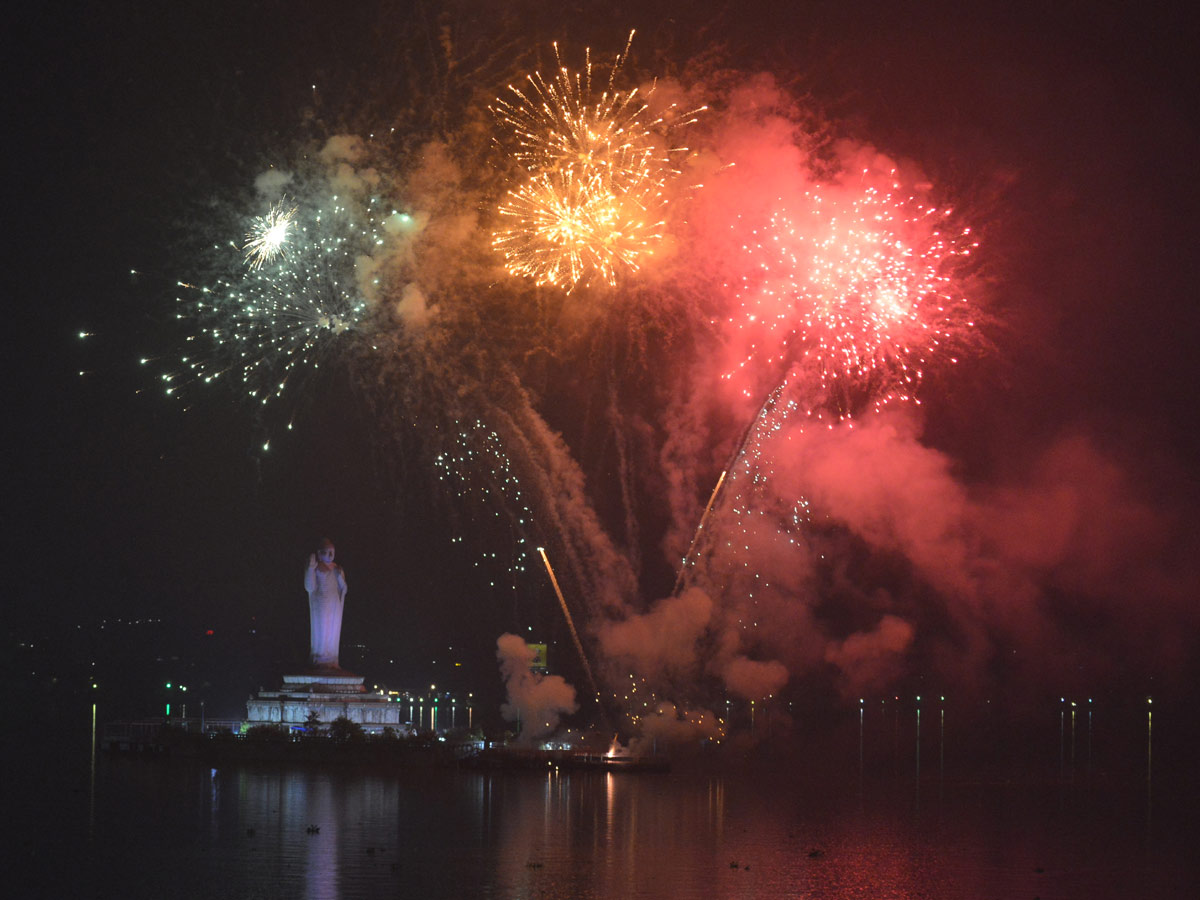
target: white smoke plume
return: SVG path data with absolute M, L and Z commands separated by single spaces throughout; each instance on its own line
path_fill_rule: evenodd
M 501 714 L 506 721 L 520 723 L 519 741 L 528 742 L 548 736 L 556 730 L 562 716 L 575 712 L 578 708 L 575 689 L 559 675 L 540 675 L 529 668 L 536 654 L 521 637 L 511 634 L 503 634 L 497 641 L 497 656 L 507 692 L 507 701 L 501 708 Z

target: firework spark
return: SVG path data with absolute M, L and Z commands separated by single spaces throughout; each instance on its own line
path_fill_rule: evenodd
M 653 87 L 643 95 L 636 87 L 628 92 L 616 89 L 614 82 L 627 57 L 634 33 L 630 33 L 625 49 L 614 58 L 605 86 L 597 93 L 593 86 L 593 63 L 588 49 L 583 72 L 573 72 L 562 63 L 557 44 L 553 45 L 558 68 L 555 78 L 548 80 L 539 73 L 529 74 L 525 91 L 509 84 L 512 101 L 498 98 L 491 109 L 498 122 L 514 135 L 518 147 L 511 156 L 530 172 L 569 166 L 608 171 L 616 178 L 642 179 L 648 170 L 663 178 L 673 170 L 672 157 L 687 148 L 661 149 L 654 132 L 694 121 L 694 112 L 680 115 L 673 104 L 656 116 L 649 111 L 649 100 L 654 91 Z M 647 165 L 652 158 L 661 168 Z
M 266 215 L 254 218 L 246 235 L 246 242 L 243 246 L 246 264 L 253 270 L 260 268 L 265 263 L 269 263 L 286 251 L 289 234 L 289 228 L 298 210 L 295 205 L 285 209 L 285 201 L 281 200 L 273 206 Z
M 288 226 L 290 252 L 254 266 L 245 273 L 217 279 L 211 287 L 179 282 L 185 292 L 176 298 L 181 307 L 176 317 L 197 327 L 186 341 L 199 344 L 198 350 L 181 357 L 179 370 L 162 375 L 167 395 L 176 395 L 185 383 L 210 384 L 233 377 L 250 398 L 264 404 L 277 397 L 300 375 L 319 369 L 342 339 L 362 329 L 371 304 L 368 294 L 378 280 L 363 282 L 362 264 L 385 243 L 390 220 L 398 214 L 389 211 L 375 198 L 362 205 L 345 202 L 334 196 L 326 207 L 298 217 L 298 210 L 273 209 Z
M 749 571 L 752 546 L 759 550 L 764 540 L 785 541 L 793 546 L 812 525 L 812 511 L 805 497 L 778 498 L 764 487 L 774 479 L 777 457 L 788 453 L 778 444 L 785 425 L 802 432 L 810 421 L 853 428 L 853 417 L 864 409 L 877 411 L 889 403 L 912 401 L 931 357 L 958 341 L 972 324 L 954 277 L 955 263 L 976 248 L 968 230 L 946 233 L 950 211 L 927 206 L 901 192 L 893 171 L 884 188 L 868 184 L 857 192 L 807 190 L 802 213 L 780 208 L 742 247 L 751 265 L 736 287 L 739 311 L 728 320 L 744 353 L 736 368 L 751 378 L 774 372 L 774 383 L 738 445 L 716 489 L 677 579 L 676 591 L 692 582 L 697 558 L 712 545 L 713 531 L 724 531 L 721 555 L 727 570 L 715 577 L 727 584 Z M 756 606 L 754 589 L 745 589 L 750 611 Z M 703 528 L 711 512 L 723 521 Z
M 493 237 L 493 247 L 503 254 L 508 272 L 569 290 L 594 275 L 611 286 L 620 272 L 633 272 L 661 239 L 665 225 L 666 185 L 678 172 L 673 160 L 687 148 L 664 146 L 665 135 L 673 128 L 693 122 L 699 110 L 681 114 L 673 103 L 657 115 L 648 104 L 653 91 L 617 90 L 614 82 L 628 54 L 632 31 L 624 51 L 615 58 L 602 88 L 595 78 L 589 50 L 583 71 L 574 73 L 564 65 L 554 44 L 558 73 L 550 80 L 537 73 L 528 76 L 525 90 L 509 85 L 511 99 L 497 99 L 490 111 L 515 142 L 512 159 L 530 175 L 524 183 L 510 190 L 498 209 L 502 224 Z
M 510 224 L 495 233 L 492 246 L 504 254 L 508 272 L 533 279 L 538 285 L 549 284 L 570 290 L 593 275 L 613 286 L 620 271 L 636 272 L 643 257 L 653 254 L 655 244 L 662 239 L 664 204 L 661 189 L 649 178 L 615 187 L 601 172 L 579 173 L 573 168 L 539 174 L 509 194 L 498 210 L 502 220 Z
M 902 193 L 894 179 L 883 189 L 868 185 L 849 199 L 814 189 L 803 194 L 808 207 L 798 213 L 779 209 L 766 227 L 754 230 L 745 248 L 752 266 L 736 288 L 741 310 L 729 323 L 749 334 L 749 350 L 737 367 L 798 363 L 814 371 L 827 398 L 837 406 L 836 418 L 851 416 L 857 395 L 877 408 L 896 400 L 912 400 L 931 356 L 972 323 L 965 320 L 967 300 L 958 293 L 951 271 L 956 260 L 969 255 L 976 246 L 967 229 L 951 235 L 944 230 L 951 211 L 929 207 Z

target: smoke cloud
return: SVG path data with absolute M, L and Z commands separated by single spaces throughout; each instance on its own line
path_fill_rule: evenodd
M 864 192 L 890 190 L 897 184 L 924 204 L 933 187 L 920 171 L 865 144 L 834 140 L 768 75 L 727 82 L 714 94 L 665 82 L 662 92 L 711 105 L 690 134 L 675 199 L 677 220 L 663 253 L 646 263 L 643 320 L 668 335 L 668 369 L 654 371 L 655 397 L 631 399 L 602 364 L 618 331 L 574 332 L 579 322 L 603 323 L 606 309 L 584 291 L 562 303 L 561 331 L 542 331 L 538 350 L 585 365 L 579 379 L 608 386 L 606 423 L 615 449 L 622 497 L 620 515 L 600 512 L 608 502 L 578 438 L 567 437 L 580 399 L 564 390 L 529 391 L 521 363 L 487 415 L 521 465 L 539 523 L 559 543 L 554 551 L 587 603 L 583 617 L 609 686 L 636 683 L 662 702 L 643 709 L 638 726 L 668 735 L 698 734 L 689 715 L 676 712 L 671 700 L 714 694 L 760 700 L 803 684 L 826 685 L 845 696 L 884 691 L 913 677 L 987 694 L 1003 683 L 1101 683 L 1113 675 L 1113 660 L 1135 649 L 1142 659 L 1183 662 L 1190 642 L 1169 627 L 1175 615 L 1195 620 L 1180 604 L 1193 575 L 1172 564 L 1169 517 L 1143 494 L 1127 468 L 1090 438 L 1068 434 L 1044 450 L 1028 470 L 994 480 L 962 478 L 955 460 L 924 442 L 918 408 L 870 409 L 870 386 L 851 421 L 839 425 L 816 414 L 828 398 L 787 342 L 791 326 L 757 332 L 737 319 L 736 292 L 754 276 L 744 243 L 777 208 L 802 208 L 815 188 L 829 205 L 850 208 Z M 447 214 L 464 181 L 449 147 L 430 144 L 408 186 L 434 213 L 415 253 L 423 279 L 443 286 L 463 273 L 450 262 L 487 223 L 474 213 Z M 733 460 L 728 480 L 705 528 L 694 573 L 679 594 L 642 601 L 644 540 L 656 540 L 672 570 L 690 547 L 716 475 Z M 754 418 L 769 391 L 787 382 L 776 408 L 757 424 Z M 1126 599 L 1149 585 L 1155 596 L 1136 606 Z M 638 507 L 662 518 L 655 531 Z M 973 338 L 966 328 L 952 336 L 967 346 Z M 629 360 L 636 367 L 657 361 L 648 354 Z M 612 536 L 622 529 L 632 543 L 623 547 Z
M 913 626 L 899 617 L 889 614 L 883 616 L 875 630 L 853 634 L 840 642 L 830 642 L 824 658 L 840 670 L 844 683 L 851 691 L 866 692 L 885 690 L 903 669 L 903 654 L 911 645 L 914 634 Z
M 504 634 L 497 641 L 497 656 L 509 699 L 501 708 L 501 714 L 506 721 L 519 723 L 520 730 L 518 739 L 527 743 L 552 734 L 557 728 L 561 717 L 578 709 L 575 690 L 560 675 L 539 675 L 529 668 L 536 654 L 521 637 L 511 634 Z
M 698 643 L 705 633 L 713 614 L 713 600 L 700 589 L 691 589 L 676 597 L 664 598 L 654 609 L 642 616 L 632 616 L 620 621 L 604 623 L 597 634 L 606 656 L 618 663 L 624 662 L 643 675 L 656 680 L 664 677 L 671 680 L 692 679 L 699 675 L 698 660 Z
M 260 174 L 255 180 L 254 185 L 257 192 L 266 197 L 272 199 L 277 198 L 292 181 L 294 176 L 291 172 L 275 169 L 270 169 Z
M 796 336 L 811 308 L 792 301 L 767 309 L 744 299 L 767 287 L 788 298 L 786 282 L 816 267 L 811 252 L 797 253 L 792 269 L 772 281 L 746 247 L 781 208 L 794 214 L 795 244 L 806 250 L 826 223 L 812 206 L 849 211 L 862 197 L 892 191 L 932 210 L 931 181 L 914 165 L 861 142 L 839 140 L 770 75 L 725 73 L 709 82 L 662 81 L 655 100 L 709 108 L 688 131 L 679 176 L 667 186 L 669 235 L 618 287 L 588 286 L 571 293 L 537 288 L 505 272 L 490 242 L 507 174 L 504 165 L 480 166 L 493 137 L 474 120 L 454 135 L 415 143 L 400 173 L 388 169 L 373 146 L 350 134 L 330 137 L 318 154 L 329 190 L 357 198 L 384 189 L 397 211 L 383 246 L 358 260 L 356 286 L 379 313 L 370 336 L 383 368 L 379 407 L 398 420 L 421 422 L 424 450 L 456 501 L 490 512 L 461 518 L 496 524 L 483 542 L 513 548 L 500 580 L 544 590 L 533 547 L 547 545 L 608 692 L 639 688 L 638 728 L 660 740 L 718 734 L 717 698 L 759 700 L 800 688 L 856 697 L 918 678 L 981 694 L 1039 684 L 1102 685 L 1138 664 L 1141 673 L 1182 670 L 1195 644 L 1193 541 L 1176 527 L 1180 517 L 1139 478 L 1139 464 L 1087 433 L 1066 432 L 1002 474 L 972 473 L 926 438 L 914 380 L 884 403 L 895 368 L 926 369 L 924 360 L 896 364 L 898 348 L 839 380 L 815 362 L 813 348 Z M 496 642 L 510 722 L 520 718 L 525 741 L 549 733 L 577 706 L 574 689 L 559 676 L 535 676 L 524 640 L 507 633 Z M 948 316 L 945 336 L 928 364 L 930 382 L 953 370 L 948 361 L 974 341 L 969 324 Z M 255 186 L 263 193 L 283 190 L 292 176 L 272 169 Z M 668 590 L 668 581 L 696 541 L 680 591 Z M 699 535 L 705 504 L 722 472 L 727 478 Z M 935 229 L 917 223 L 911 243 L 929 242 Z

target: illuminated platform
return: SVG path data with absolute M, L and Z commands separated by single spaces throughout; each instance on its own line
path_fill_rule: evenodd
M 360 725 L 368 732 L 378 732 L 389 726 L 399 728 L 401 704 L 389 702 L 384 695 L 368 692 L 362 677 L 333 666 L 318 666 L 303 673 L 283 675 L 283 685 L 277 690 L 258 692 L 247 701 L 247 725 L 270 725 L 305 726 L 314 713 L 323 727 L 342 716 Z

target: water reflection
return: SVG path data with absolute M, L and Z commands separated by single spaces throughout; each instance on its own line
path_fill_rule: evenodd
M 91 724 L 89 754 L 88 816 L 87 832 L 89 839 L 94 836 L 95 826 L 95 807 L 96 769 L 98 742 L 97 737 L 97 703 L 91 703 Z
M 1151 845 L 1138 839 L 1149 821 L 1151 719 L 1146 715 L 1146 785 L 1121 798 L 1081 787 L 1061 796 L 1053 786 L 946 781 L 943 792 L 927 789 L 918 816 L 912 791 L 913 768 L 894 781 L 867 780 L 863 797 L 852 767 L 843 787 L 790 777 L 786 769 L 771 777 L 572 772 L 549 768 L 545 772 L 492 774 L 440 770 L 367 773 L 200 765 L 147 760 L 99 760 L 93 813 L 80 804 L 80 826 L 93 814 L 97 823 L 82 870 L 88 882 L 59 896 L 103 896 L 94 885 L 121 885 L 124 898 L 226 896 L 336 898 L 420 896 L 424 898 L 645 898 L 649 900 L 793 896 L 809 898 L 1039 896 L 1092 898 L 1189 896 L 1182 888 L 1191 862 L 1183 843 Z M 888 715 L 885 739 L 890 743 L 894 715 Z
M 1152 834 L 1153 791 L 1152 770 L 1152 752 L 1153 748 L 1152 737 L 1152 711 L 1153 697 L 1147 697 L 1146 758 L 1146 841 L 1149 846 Z
M 683 791 L 680 783 L 666 779 L 618 774 L 565 772 L 552 768 L 540 777 L 537 791 L 523 778 L 484 776 L 503 796 L 502 811 L 497 820 L 496 877 L 493 887 L 503 896 L 617 897 L 708 896 L 713 869 L 717 865 L 724 828 L 725 784 L 718 778 L 691 784 Z

